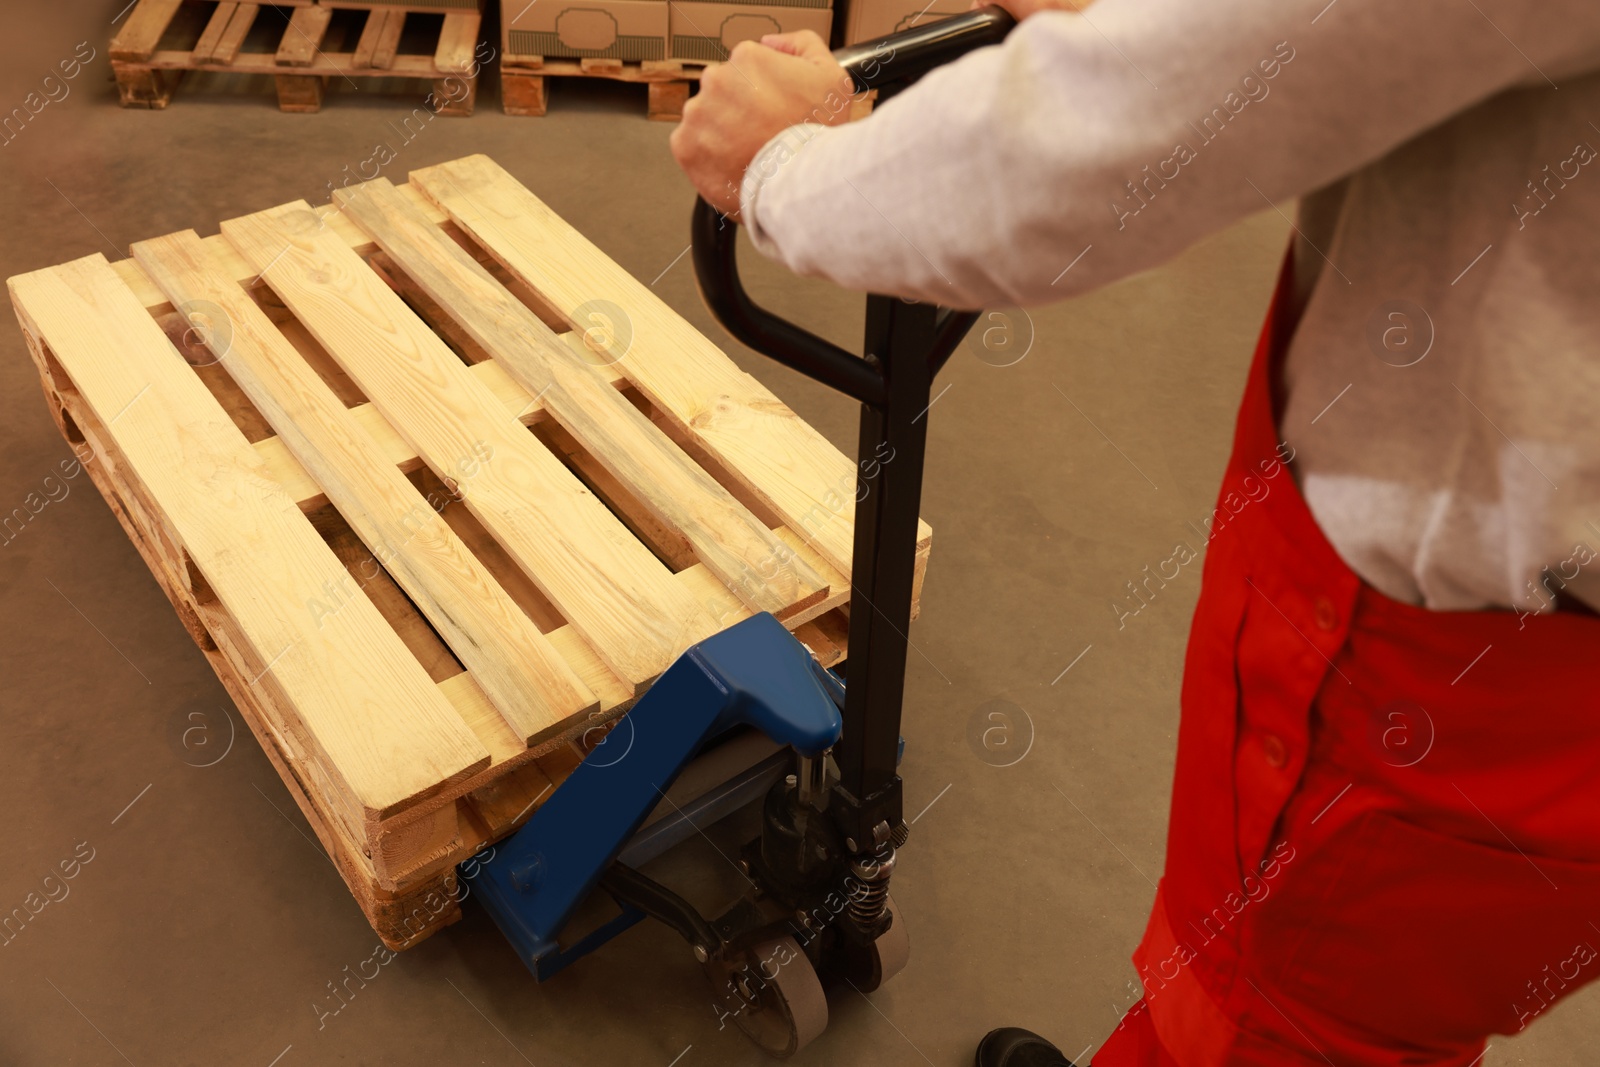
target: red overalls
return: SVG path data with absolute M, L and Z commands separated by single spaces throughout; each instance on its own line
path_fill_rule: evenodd
M 1146 992 L 1094 1059 L 1094 1067 L 1325 1067 L 1475 1064 L 1490 1034 L 1516 1032 L 1565 995 L 1600 974 L 1600 619 L 1568 612 L 1524 617 L 1510 611 L 1437 613 L 1393 601 L 1364 584 L 1340 559 L 1315 523 L 1282 461 L 1273 400 L 1282 345 L 1274 344 L 1274 323 L 1288 314 L 1286 266 L 1249 375 L 1188 647 L 1166 869 L 1144 939 L 1134 955 Z

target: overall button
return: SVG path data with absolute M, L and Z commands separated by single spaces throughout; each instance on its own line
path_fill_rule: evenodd
M 1265 760 L 1272 768 L 1279 769 L 1285 767 L 1288 761 L 1288 750 L 1283 740 L 1275 734 L 1266 734 L 1263 739 L 1263 747 Z
M 1331 632 L 1337 628 L 1339 620 L 1337 611 L 1331 600 L 1325 596 L 1318 596 L 1314 605 L 1314 620 L 1317 627 L 1324 631 Z

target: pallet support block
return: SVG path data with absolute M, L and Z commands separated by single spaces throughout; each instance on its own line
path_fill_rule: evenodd
M 280 75 L 275 75 L 276 88 L 280 110 L 291 113 L 315 113 L 321 110 L 324 85 L 323 78 L 313 75 Z
M 167 107 L 184 71 L 147 70 L 117 70 L 116 77 L 120 101 L 123 107 L 154 109 L 163 109 Z
M 504 112 L 509 115 L 536 117 L 544 116 L 547 112 L 546 78 L 542 75 L 521 73 L 505 70 L 502 75 L 502 103 Z
M 648 84 L 648 104 L 647 117 L 652 120 L 661 121 L 679 121 L 688 98 L 690 86 L 688 82 L 653 82 Z
M 447 116 L 466 117 L 472 115 L 475 108 L 476 92 L 477 87 L 476 80 L 454 75 L 443 79 L 436 80 L 433 84 L 434 100 L 440 105 L 437 109 L 437 114 Z

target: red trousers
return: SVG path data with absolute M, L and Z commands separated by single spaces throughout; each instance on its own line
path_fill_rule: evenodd
M 1364 584 L 1340 559 L 1314 522 L 1287 469 L 1293 443 L 1280 441 L 1276 425 L 1274 318 L 1284 315 L 1287 270 L 1255 356 L 1218 505 L 1187 654 L 1166 867 L 1146 933 L 1133 958 L 1146 992 L 1094 1059 L 1094 1067 L 1402 1067 L 1470 1067 L 1493 1034 L 1515 1033 L 1600 970 L 1600 618 L 1570 613 L 1433 612 L 1393 601 Z M 1351 358 L 1369 358 L 1356 338 Z

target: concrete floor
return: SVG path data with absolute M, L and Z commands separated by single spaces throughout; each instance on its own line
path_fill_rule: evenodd
M 937 536 L 907 684 L 907 811 L 919 815 L 894 886 L 914 944 L 909 970 L 869 999 L 848 991 L 833 1000 L 831 1029 L 797 1064 L 968 1064 L 975 1039 L 994 1024 L 1026 1024 L 1054 1036 L 1071 1055 L 1097 1046 L 1134 998 L 1130 963 L 1162 864 L 1182 648 L 1200 576 L 1194 567 L 1119 632 L 1109 602 L 1211 506 L 1251 345 L 1288 228 L 1270 211 L 1208 241 L 1166 267 L 1090 297 L 1011 319 L 1011 350 L 967 349 L 951 362 L 933 411 L 925 513 Z M 74 848 L 94 858 L 0 955 L 0 1064 L 634 1064 L 687 1067 L 764 1062 L 731 1028 L 719 1033 L 706 988 L 684 946 L 662 928 L 640 927 L 550 984 L 536 986 L 480 911 L 391 963 L 334 1016 L 327 984 L 372 955 L 376 940 L 260 750 L 246 735 L 215 767 L 190 767 L 177 740 L 197 710 L 221 733 L 231 704 L 101 499 L 82 478 L 0 552 L 0 749 L 8 758 L 0 799 L 8 818 L 0 911 L 19 905 Z M 9 110 L 83 39 L 100 55 L 0 156 L 0 274 L 9 275 L 97 252 L 121 259 L 131 241 L 191 226 L 211 234 L 220 220 L 297 198 L 326 201 L 327 185 L 394 135 L 385 123 L 420 102 L 420 90 L 335 92 L 319 116 L 281 115 L 265 93 L 183 92 L 164 113 L 118 109 L 104 49 L 122 2 L 63 4 L 11 4 L 0 110 Z M 668 126 L 643 121 L 643 90 L 624 86 L 561 87 L 546 119 L 508 119 L 488 78 L 472 119 L 439 119 L 402 150 L 390 175 L 478 151 L 491 155 L 712 337 L 845 450 L 854 448 L 851 405 L 732 344 L 702 309 L 684 259 L 691 192 L 667 155 Z M 47 415 L 19 335 L 0 330 L 0 510 L 9 512 L 69 453 Z M 861 299 L 760 266 L 750 267 L 758 299 L 851 345 L 860 331 Z M 1578 1065 L 1596 1013 L 1592 995 L 1553 1011 L 1520 1040 L 1495 1041 L 1485 1064 Z M 1014 765 L 1002 766 L 972 739 L 995 709 L 1009 714 Z M 663 877 L 688 877 L 722 862 L 699 840 L 662 862 Z

